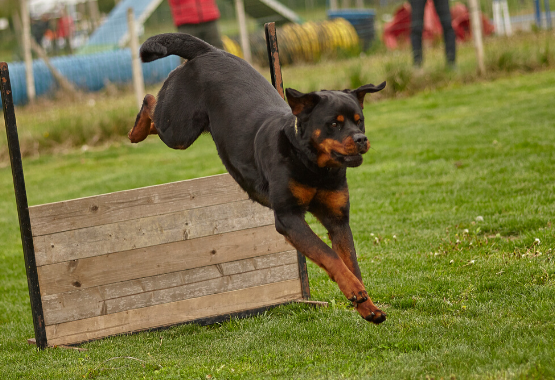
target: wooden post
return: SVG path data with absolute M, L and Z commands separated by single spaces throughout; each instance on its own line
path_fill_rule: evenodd
M 281 69 L 280 65 L 279 56 L 279 51 L 278 47 L 275 23 L 271 22 L 265 24 L 265 31 L 269 64 L 270 71 L 272 84 L 276 89 L 282 98 L 283 99 L 285 98 L 284 93 Z
M 22 23 L 24 60 L 25 64 L 26 78 L 27 93 L 29 102 L 33 103 L 36 96 L 33 69 L 32 65 L 31 42 L 30 20 L 28 4 L 28 0 L 20 0 L 21 10 Z
M 87 2 L 88 8 L 88 12 L 92 23 L 93 29 L 94 30 L 98 27 L 100 18 L 99 9 L 97 0 L 90 0 Z
M 7 63 L 3 62 L 0 65 L 0 87 L 7 140 L 17 206 L 21 237 L 25 263 L 35 336 L 37 346 L 43 350 L 47 345 L 47 341 L 42 303 L 37 270 L 28 204 L 24 179 L 22 161 L 19 143 L 11 86 L 8 67 Z
M 503 25 L 501 21 L 501 10 L 500 1 L 498 0 L 493 0 L 492 5 L 493 18 L 493 22 L 495 30 L 495 35 L 500 36 L 504 35 L 504 30 Z
M 139 44 L 134 15 L 133 8 L 128 8 L 127 12 L 127 16 L 129 36 L 129 46 L 131 51 L 133 79 L 134 89 L 136 97 L 138 109 L 140 109 L 145 95 L 144 82 L 141 61 L 139 55 Z
M 503 12 L 504 26 L 505 35 L 507 36 L 511 36 L 512 34 L 512 28 L 508 6 L 507 0 L 501 0 L 501 7 Z
M 246 18 L 243 0 L 235 0 L 235 7 L 240 33 L 241 46 L 243 53 L 244 58 L 247 62 L 252 63 L 252 58 L 250 46 L 249 42 L 248 33 L 246 22 Z
M 275 22 L 265 23 L 265 32 L 271 79 L 272 84 L 276 89 L 281 97 L 285 100 L 281 68 L 279 58 L 279 51 L 276 31 Z M 301 252 L 297 251 L 298 266 L 299 272 L 299 276 L 301 283 L 301 289 L 303 300 L 310 300 L 310 290 L 306 259 Z
M 476 50 L 478 69 L 479 75 L 484 75 L 486 71 L 484 63 L 484 54 L 482 36 L 482 28 L 479 8 L 478 4 L 478 0 L 469 0 L 470 13 L 473 39 Z
M 42 59 L 61 88 L 65 92 L 70 94 L 75 97 L 78 93 L 78 92 L 74 85 L 63 76 L 51 63 L 46 53 L 42 47 L 36 43 L 32 38 L 31 41 L 31 47 L 34 52 Z

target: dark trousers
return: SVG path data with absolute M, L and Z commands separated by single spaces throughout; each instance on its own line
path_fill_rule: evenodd
M 410 0 L 412 10 L 411 19 L 411 41 L 413 52 L 414 64 L 418 66 L 422 64 L 423 55 L 422 50 L 422 36 L 424 24 L 424 10 L 427 0 Z M 447 63 L 451 65 L 455 63 L 456 53 L 455 34 L 451 23 L 452 21 L 449 6 L 449 0 L 433 0 L 435 8 L 439 17 L 443 30 Z
M 183 33 L 189 34 L 201 39 L 206 42 L 220 49 L 223 49 L 223 45 L 219 31 L 218 27 L 217 20 L 196 24 L 183 24 L 178 26 L 178 32 Z

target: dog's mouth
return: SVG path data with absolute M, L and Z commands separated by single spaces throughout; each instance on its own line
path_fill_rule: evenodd
M 333 154 L 333 158 L 338 162 L 348 167 L 356 167 L 360 166 L 363 162 L 363 159 L 362 154 L 346 155 L 341 154 L 334 151 L 331 153 Z

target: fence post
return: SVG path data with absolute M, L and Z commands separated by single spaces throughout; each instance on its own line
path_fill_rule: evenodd
M 546 25 L 548 29 L 551 29 L 552 27 L 552 23 L 550 7 L 549 0 L 544 0 L 545 13 L 546 17 Z
M 134 12 L 132 8 L 128 8 L 127 15 L 129 38 L 129 46 L 131 51 L 132 67 L 133 82 L 138 108 L 140 109 L 145 95 L 144 82 L 141 61 L 139 55 L 139 44 L 135 20 L 134 16 Z
M 31 42 L 30 19 L 29 13 L 28 0 L 20 0 L 23 35 L 23 44 L 26 79 L 27 93 L 28 99 L 30 103 L 34 102 L 36 95 L 34 78 L 32 57 L 31 50 Z
M 478 71 L 479 75 L 485 75 L 484 55 L 482 35 L 482 28 L 481 21 L 480 12 L 478 4 L 478 0 L 469 0 L 470 14 L 471 19 L 472 33 L 476 50 L 477 61 L 478 65 Z
M 17 208 L 24 259 L 28 285 L 36 344 L 40 349 L 44 349 L 47 345 L 47 341 L 41 294 L 39 285 L 34 246 L 23 169 L 22 160 L 17 129 L 8 65 L 4 62 L 0 62 L 0 88 L 7 140 Z
M 93 29 L 94 30 L 98 27 L 99 23 L 100 16 L 99 12 L 98 1 L 96 0 L 89 0 L 87 3 L 89 16 L 92 23 Z
M 246 18 L 243 0 L 235 0 L 235 7 L 237 19 L 239 26 L 240 34 L 241 46 L 243 53 L 244 58 L 247 62 L 252 63 L 252 59 L 250 47 L 246 22 Z

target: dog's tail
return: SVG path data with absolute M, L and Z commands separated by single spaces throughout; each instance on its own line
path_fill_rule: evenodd
M 176 55 L 189 60 L 206 53 L 217 50 L 215 47 L 193 36 L 182 33 L 166 33 L 151 37 L 144 42 L 140 49 L 140 55 L 143 62 L 150 62 L 171 55 Z

